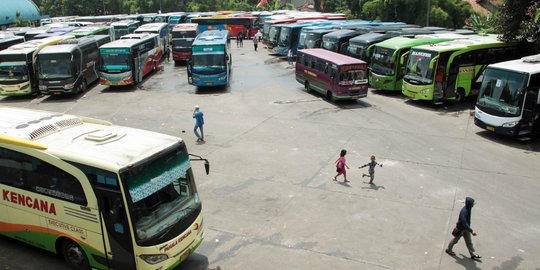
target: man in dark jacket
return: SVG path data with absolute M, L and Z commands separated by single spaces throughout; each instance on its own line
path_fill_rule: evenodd
M 461 209 L 458 221 L 456 225 L 456 235 L 453 231 L 454 237 L 450 242 L 447 249 L 446 248 L 446 253 L 452 256 L 455 256 L 455 254 L 452 250 L 453 247 L 459 240 L 462 236 L 464 238 L 471 257 L 471 259 L 479 259 L 482 257 L 476 253 L 472 242 L 471 235 L 476 236 L 477 235 L 470 226 L 471 222 L 471 216 L 472 208 L 475 204 L 475 200 L 470 197 L 466 197 L 465 206 Z

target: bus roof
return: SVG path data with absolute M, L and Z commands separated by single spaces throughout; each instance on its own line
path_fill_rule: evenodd
M 127 19 L 127 20 L 116 21 L 116 22 L 111 23 L 111 26 L 127 26 L 137 24 L 139 24 L 139 21 Z
M 365 64 L 367 63 L 363 61 L 352 57 L 337 53 L 328 50 L 317 48 L 313 49 L 306 49 L 298 50 L 301 52 L 312 55 L 331 62 L 337 64 L 335 65 L 357 64 Z
M 362 32 L 355 30 L 345 29 L 341 29 L 343 30 L 336 30 L 324 35 L 324 38 L 334 38 L 347 37 L 356 36 L 362 34 Z
M 227 30 L 208 30 L 198 35 L 195 39 L 193 43 L 193 46 L 207 45 L 214 44 L 222 44 L 226 43 L 228 39 L 229 33 Z
M 492 36 L 469 35 L 467 39 L 462 39 L 452 40 L 440 43 L 429 45 L 418 46 L 416 49 L 420 49 L 425 50 L 438 52 L 451 51 L 459 50 L 467 48 L 479 47 L 488 46 L 493 46 L 497 47 L 501 46 L 505 44 L 504 42 L 498 40 Z
M 0 142 L 4 143 L 16 141 L 14 144 L 40 149 L 68 161 L 84 160 L 84 163 L 91 164 L 98 167 L 115 171 L 148 157 L 160 150 L 178 143 L 181 139 L 167 135 L 139 129 L 113 125 L 105 121 L 71 115 L 7 107 L 0 107 L 0 114 L 6 116 L 0 119 Z
M 128 34 L 121 37 L 120 39 L 142 39 L 148 36 L 157 36 L 157 34 L 145 33 L 134 33 L 132 34 Z
M 151 32 L 156 32 L 160 30 L 162 28 L 167 28 L 168 30 L 168 24 L 166 23 L 148 23 L 140 26 L 134 31 L 134 33 Z
M 383 41 L 396 36 L 395 35 L 386 33 L 384 33 L 370 32 L 355 37 L 349 40 L 349 43 L 352 44 L 356 43 L 358 44 L 362 43 L 363 44 L 375 43 Z
M 144 40 L 151 39 L 149 38 L 154 38 L 158 35 L 156 34 L 148 34 L 144 35 L 139 35 L 141 36 L 140 38 L 136 38 L 120 39 L 104 44 L 99 48 L 126 48 L 131 47 L 140 43 Z
M 79 46 L 76 44 L 56 44 L 58 45 L 53 45 L 45 47 L 38 53 L 39 55 L 44 54 L 50 54 L 65 53 L 69 53 L 76 49 Z
M 540 73 L 540 54 L 536 54 L 538 55 L 533 55 L 524 57 L 517 59 L 488 65 L 488 68 L 494 68 L 515 71 L 523 73 L 534 74 Z
M 173 27 L 172 31 L 182 31 L 197 30 L 198 24 L 196 23 L 180 23 L 182 24 L 178 24 Z
M 25 54 L 30 53 L 34 51 L 39 47 L 59 42 L 70 37 L 64 36 L 59 36 L 55 37 L 49 37 L 41 39 L 37 39 L 17 44 L 14 45 L 4 50 L 0 51 L 0 54 Z
M 420 39 L 398 36 L 398 37 L 394 37 L 381 42 L 376 44 L 377 47 L 381 47 L 391 49 L 409 48 L 412 47 L 424 45 L 425 46 L 432 46 L 424 44 L 431 44 L 453 40 L 450 38 L 418 38 Z

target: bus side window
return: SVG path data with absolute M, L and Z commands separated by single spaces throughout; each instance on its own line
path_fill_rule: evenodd
M 531 75 L 530 80 L 528 86 L 531 87 L 540 87 L 540 74 L 533 74 L 535 75 Z

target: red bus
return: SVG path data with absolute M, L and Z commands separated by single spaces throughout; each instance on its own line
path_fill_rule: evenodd
M 326 97 L 331 101 L 348 99 L 352 100 L 367 96 L 368 90 L 368 76 L 367 65 L 364 61 L 320 48 L 310 49 L 299 50 L 297 54 L 297 59 L 295 72 L 297 81 L 302 84 L 308 92 L 313 90 L 327 96 Z
M 257 32 L 254 26 L 254 22 L 256 21 L 257 17 L 224 17 L 204 17 L 194 18 L 190 21 L 193 23 L 197 23 L 200 34 L 201 33 L 207 30 L 228 30 L 231 37 L 237 37 L 240 32 L 243 32 L 247 38 L 253 38 Z
M 191 55 L 192 49 L 192 44 L 198 34 L 198 25 L 195 23 L 182 23 L 174 26 L 171 32 L 172 38 L 172 57 L 175 62 L 187 60 Z

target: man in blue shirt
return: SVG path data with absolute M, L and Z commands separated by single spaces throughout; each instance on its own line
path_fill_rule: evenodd
M 203 127 L 204 123 L 203 112 L 200 110 L 198 105 L 196 105 L 193 114 L 193 118 L 195 118 L 195 123 L 194 132 L 198 139 L 197 138 L 197 142 L 203 141 L 204 143 L 204 136 Z M 200 136 L 197 130 L 198 128 L 200 131 Z

